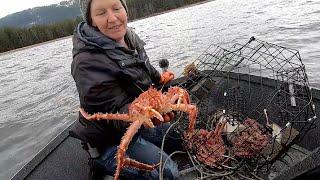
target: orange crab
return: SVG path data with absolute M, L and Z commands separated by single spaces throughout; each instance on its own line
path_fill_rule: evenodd
M 216 127 L 215 130 L 209 131 L 202 129 L 196 130 L 188 134 L 184 134 L 184 137 L 187 142 L 187 148 L 190 150 L 195 150 L 196 156 L 198 160 L 208 166 L 220 168 L 222 164 L 223 164 L 227 161 L 224 155 L 227 151 L 224 144 L 221 134 L 225 126 L 226 122 L 219 122 Z
M 128 148 L 128 146 L 133 137 L 137 132 L 139 128 L 143 125 L 148 128 L 153 128 L 154 125 L 151 118 L 155 118 L 163 122 L 164 120 L 162 116 L 163 115 L 173 111 L 180 111 L 185 112 L 189 114 L 189 133 L 193 130 L 195 124 L 197 113 L 197 106 L 190 104 L 190 98 L 188 92 L 184 89 L 177 86 L 169 88 L 168 92 L 163 93 L 159 91 L 152 87 L 143 93 L 130 104 L 128 114 L 106 114 L 98 113 L 91 115 L 87 114 L 83 109 L 79 109 L 82 116 L 88 120 L 122 120 L 131 123 L 126 132 L 122 138 L 118 149 L 116 157 L 117 161 L 117 167 L 115 172 L 114 179 L 118 179 L 120 174 L 121 169 L 126 166 L 130 166 L 135 168 L 144 170 L 151 171 L 158 167 L 159 164 L 155 165 L 150 165 L 139 162 L 129 158 L 130 157 L 125 157 L 125 153 Z
M 244 121 L 243 125 L 244 124 L 246 128 L 240 132 L 239 133 L 232 141 L 231 143 L 233 144 L 234 148 L 234 153 L 237 157 L 252 158 L 258 155 L 267 145 L 271 137 L 267 132 L 263 132 L 262 127 L 257 121 L 253 119 L 248 118 Z

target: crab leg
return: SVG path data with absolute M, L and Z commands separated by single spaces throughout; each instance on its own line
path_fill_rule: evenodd
M 85 119 L 90 120 L 101 120 L 99 119 L 108 120 L 121 120 L 127 122 L 133 122 L 133 121 L 128 114 L 110 114 L 96 113 L 92 115 L 89 115 L 86 111 L 85 113 L 84 109 L 80 108 L 80 112 Z
M 133 167 L 134 167 L 134 168 L 142 170 L 151 171 L 158 167 L 160 164 L 159 162 L 158 164 L 151 166 L 153 165 L 148 165 L 137 161 L 130 158 L 125 158 L 125 160 L 124 165 L 130 167 L 128 166 Z
M 129 144 L 131 141 L 133 137 L 137 132 L 143 123 L 143 121 L 137 120 L 130 125 L 123 137 L 120 143 L 117 153 L 116 157 L 117 161 L 117 167 L 115 172 L 114 179 L 116 180 L 119 178 L 121 169 L 125 166 L 130 166 L 130 165 L 138 169 L 148 170 L 150 171 L 157 167 L 157 165 L 153 165 L 153 166 L 142 163 L 136 161 L 132 161 L 131 159 L 124 158 L 126 150 L 128 149 Z
M 186 104 L 190 104 L 190 98 L 188 94 L 184 89 L 177 87 L 173 87 L 173 88 L 169 90 L 168 94 L 175 94 L 171 97 L 170 101 L 173 105 L 176 101 L 178 105 L 182 102 Z M 177 91 L 179 92 L 176 92 Z
M 192 133 L 194 129 L 197 115 L 197 107 L 195 105 L 187 104 L 173 104 L 175 105 L 171 105 L 172 110 L 175 111 L 181 111 L 185 112 L 189 114 L 189 125 L 187 134 L 188 133 Z
M 210 138 L 211 136 L 215 137 L 216 136 L 221 136 L 221 133 L 225 126 L 226 122 L 219 122 L 216 127 L 215 130 L 210 132 L 207 136 L 207 138 Z

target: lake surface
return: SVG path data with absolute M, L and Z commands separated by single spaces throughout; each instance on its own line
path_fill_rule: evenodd
M 194 60 L 212 43 L 224 45 L 234 41 L 244 43 L 252 36 L 265 41 L 298 50 L 305 65 L 311 86 L 320 88 L 320 62 L 320 0 L 271 0 L 267 1 L 255 0 L 217 0 L 206 3 L 174 11 L 164 14 L 129 23 L 146 43 L 146 51 L 156 68 L 158 59 L 167 58 L 170 62 L 170 67 L 177 75 L 181 73 L 184 66 Z M 9 179 L 24 165 L 29 161 L 48 143 L 75 120 L 78 107 L 78 96 L 75 85 L 70 73 L 72 42 L 70 37 L 62 40 L 6 54 L 0 56 L 0 138 L 0 179 Z

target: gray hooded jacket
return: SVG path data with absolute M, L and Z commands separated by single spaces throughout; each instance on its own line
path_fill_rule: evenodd
M 127 113 L 129 104 L 141 93 L 149 88 L 153 84 L 157 85 L 160 79 L 160 73 L 151 65 L 144 49 L 145 44 L 129 27 L 125 36 L 125 40 L 130 49 L 124 47 L 113 40 L 105 36 L 95 28 L 83 22 L 76 27 L 73 38 L 73 61 L 71 67 L 71 72 L 76 84 L 79 95 L 80 102 L 80 106 L 91 114 L 99 112 L 106 113 Z M 96 147 L 115 145 L 119 144 L 121 138 L 126 129 L 127 124 L 117 123 L 121 121 L 98 121 L 96 122 L 88 121 L 79 114 L 79 122 L 75 128 L 79 135 L 81 133 L 81 138 Z

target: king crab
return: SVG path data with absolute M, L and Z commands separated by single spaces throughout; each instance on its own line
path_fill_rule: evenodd
M 193 132 L 197 114 L 197 106 L 190 104 L 190 99 L 189 95 L 186 90 L 179 87 L 173 87 L 169 88 L 168 92 L 164 93 L 161 92 L 152 87 L 151 86 L 148 90 L 140 94 L 140 96 L 133 101 L 129 107 L 129 110 L 128 114 L 107 114 L 97 113 L 90 116 L 84 109 L 80 108 L 80 112 L 85 119 L 94 121 L 97 120 L 119 120 L 126 121 L 131 123 L 121 140 L 116 156 L 117 163 L 117 167 L 114 175 L 114 179 L 118 179 L 121 171 L 123 167 L 128 166 L 143 170 L 152 171 L 160 165 L 158 164 L 154 165 L 150 165 L 139 162 L 128 157 L 125 157 L 125 153 L 128 148 L 128 146 L 134 136 L 142 125 L 148 128 L 153 128 L 154 126 L 152 119 L 155 118 L 163 122 L 164 120 L 162 115 L 166 114 L 173 111 L 180 111 L 185 112 L 189 114 L 189 127 L 187 133 Z
M 266 147 L 269 141 L 270 137 L 270 135 L 262 131 L 262 126 L 255 120 L 248 118 L 244 121 L 243 125 L 246 127 L 246 128 L 240 132 L 239 133 L 231 142 L 233 144 L 234 150 L 234 154 L 239 157 L 252 158 L 254 157 L 261 152 L 262 149 Z
M 195 149 L 196 153 L 196 156 L 199 161 L 211 167 L 215 167 L 219 168 L 219 165 L 223 165 L 226 161 L 224 156 L 226 152 L 226 149 L 221 134 L 225 126 L 226 122 L 219 122 L 216 127 L 214 131 L 213 130 L 209 132 L 209 131 L 202 129 L 201 129 L 196 132 L 195 131 L 191 133 L 187 134 L 185 134 L 185 138 L 187 141 L 187 148 L 190 149 Z

